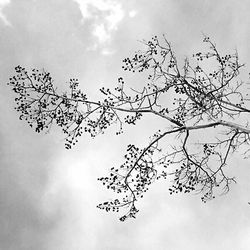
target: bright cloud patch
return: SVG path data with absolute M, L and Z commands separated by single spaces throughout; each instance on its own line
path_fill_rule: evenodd
M 109 35 L 103 23 L 101 24 L 99 24 L 95 25 L 93 32 L 93 36 L 94 34 L 98 39 L 100 43 L 104 43 L 110 39 L 110 33 Z
M 137 11 L 133 10 L 129 12 L 129 17 L 133 18 L 134 17 L 137 15 Z
M 10 3 L 10 0 L 0 0 L 0 18 L 4 23 L 6 25 L 10 25 L 10 23 L 7 19 L 5 15 L 3 13 L 3 8 Z
M 111 0 L 73 0 L 78 3 L 82 14 L 83 20 L 88 19 L 92 19 L 93 23 L 93 29 L 92 33 L 98 40 L 99 44 L 104 44 L 110 41 L 112 33 L 117 29 L 119 22 L 123 19 L 124 15 L 121 5 L 117 1 Z

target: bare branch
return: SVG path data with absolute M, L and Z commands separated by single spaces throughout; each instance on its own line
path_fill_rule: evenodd
M 113 90 L 106 88 L 101 88 L 102 100 L 94 101 L 81 91 L 77 79 L 70 79 L 67 92 L 59 91 L 55 86 L 49 72 L 33 69 L 30 73 L 20 66 L 15 68 L 16 73 L 10 80 L 9 84 L 17 95 L 15 100 L 17 105 L 16 109 L 20 114 L 20 119 L 25 121 L 38 132 L 45 130 L 49 131 L 53 124 L 58 125 L 65 134 L 65 145 L 68 150 L 74 145 L 83 132 L 87 132 L 93 137 L 101 133 L 111 126 L 116 126 L 116 135 L 123 133 L 124 124 L 134 125 L 147 114 L 153 119 L 159 118 L 166 122 L 166 128 L 158 131 L 151 137 L 148 146 L 140 148 L 132 144 L 128 145 L 124 163 L 117 168 L 111 168 L 110 176 L 98 178 L 107 188 L 116 192 L 121 198 L 99 204 L 98 207 L 107 211 L 118 211 L 122 208 L 127 208 L 127 213 L 119 219 L 123 221 L 130 217 L 134 217 L 138 211 L 135 204 L 145 193 L 153 182 L 162 178 L 171 180 L 170 194 L 181 192 L 188 193 L 192 191 L 202 194 L 201 198 L 203 202 L 214 198 L 217 193 L 225 193 L 229 191 L 231 183 L 235 182 L 234 178 L 227 175 L 225 168 L 231 156 L 242 147 L 246 147 L 245 158 L 249 151 L 250 139 L 250 129 L 247 122 L 250 112 L 249 99 L 246 93 L 246 83 L 239 79 L 240 71 L 244 65 L 240 63 L 237 52 L 222 55 L 208 36 L 204 36 L 203 42 L 208 46 L 205 52 L 196 52 L 191 59 L 185 58 L 182 69 L 170 43 L 164 35 L 161 39 L 156 36 L 148 41 L 141 41 L 145 49 L 137 52 L 133 57 L 124 59 L 123 70 L 138 73 L 143 73 L 146 77 L 145 84 L 140 90 L 126 88 L 125 82 L 122 77 L 118 77 L 118 86 Z M 198 135 L 200 131 L 204 131 L 209 136 L 201 141 Z

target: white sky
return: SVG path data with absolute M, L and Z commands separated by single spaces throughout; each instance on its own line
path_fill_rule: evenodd
M 3 12 L 4 7 L 8 5 L 10 2 L 10 0 L 0 0 L 0 18 L 3 23 L 8 26 L 10 25 L 10 24 Z
M 169 196 L 167 183 L 162 182 L 154 185 L 139 205 L 140 211 L 136 219 L 120 224 L 117 214 L 108 214 L 95 208 L 96 204 L 112 196 L 96 179 L 107 174 L 109 168 L 122 162 L 126 147 L 131 142 L 143 146 L 148 142 L 148 138 L 155 129 L 155 122 L 149 119 L 142 123 L 136 128 L 127 128 L 124 135 L 116 138 L 111 130 L 93 140 L 86 135 L 82 137 L 78 145 L 69 152 L 64 149 L 62 135 L 56 129 L 48 135 L 37 135 L 24 123 L 20 122 L 14 109 L 13 94 L 5 84 L 14 72 L 14 67 L 19 64 L 29 68 L 33 67 L 44 68 L 50 71 L 58 86 L 63 85 L 69 78 L 76 77 L 80 79 L 82 89 L 95 99 L 99 96 L 98 89 L 103 86 L 115 86 L 118 77 L 124 74 L 130 87 L 138 87 L 143 84 L 121 71 L 122 59 L 130 55 L 142 45 L 136 41 L 165 33 L 174 46 L 180 59 L 190 55 L 201 47 L 201 33 L 204 32 L 216 41 L 218 48 L 231 51 L 237 48 L 242 61 L 250 66 L 250 36 L 249 1 L 217 0 L 157 0 L 153 1 L 145 0 L 98 0 L 94 1 L 88 0 L 14 0 L 0 2 L 0 77 L 1 81 L 0 94 L 0 250 L 25 250 L 29 249 L 44 250 L 131 250 L 161 250 L 165 249 L 176 250 L 182 249 L 193 250 L 248 250 L 250 243 L 250 206 L 246 203 L 250 200 L 249 189 L 249 161 L 243 161 L 240 156 L 234 158 L 231 171 L 236 177 L 238 182 L 228 195 L 220 197 L 206 204 L 200 203 L 200 196 Z

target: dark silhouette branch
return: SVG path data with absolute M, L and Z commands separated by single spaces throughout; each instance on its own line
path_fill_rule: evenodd
M 118 77 L 118 86 L 113 90 L 106 88 L 100 88 L 103 98 L 94 102 L 79 89 L 78 79 L 70 79 L 67 91 L 58 91 L 49 72 L 33 69 L 30 73 L 20 66 L 15 67 L 16 74 L 10 80 L 9 84 L 17 95 L 15 99 L 17 105 L 16 109 L 20 114 L 20 119 L 25 120 L 38 132 L 49 130 L 53 124 L 59 125 L 66 136 L 65 146 L 68 150 L 75 144 L 84 131 L 93 137 L 104 132 L 109 126 L 116 125 L 116 135 L 122 133 L 124 129 L 124 124 L 134 125 L 147 114 L 153 119 L 157 117 L 166 121 L 166 128 L 157 131 L 151 138 L 149 143 L 146 147 L 140 148 L 132 144 L 128 145 L 124 163 L 117 168 L 111 168 L 110 176 L 98 178 L 107 188 L 116 192 L 119 198 L 99 204 L 98 207 L 107 211 L 117 211 L 121 208 L 127 208 L 127 213 L 119 219 L 123 221 L 130 217 L 134 217 L 138 211 L 135 204 L 144 194 L 155 180 L 170 178 L 172 182 L 169 194 L 181 192 L 188 193 L 194 191 L 202 194 L 201 198 L 204 202 L 215 197 L 217 193 L 225 193 L 229 191 L 230 184 L 235 181 L 234 177 L 229 177 L 225 170 L 228 160 L 233 153 L 239 151 L 240 147 L 250 145 L 250 129 L 247 122 L 250 111 L 248 104 L 249 100 L 245 85 L 239 78 L 240 71 L 243 66 L 239 61 L 237 52 L 230 54 L 222 55 L 209 37 L 205 36 L 203 42 L 209 46 L 205 52 L 198 52 L 193 55 L 193 59 L 185 59 L 182 70 L 177 63 L 177 59 L 169 41 L 163 35 L 163 39 L 155 37 L 148 41 L 141 41 L 145 49 L 136 53 L 133 57 L 124 59 L 123 70 L 138 73 L 144 73 L 147 78 L 141 90 L 127 89 L 123 77 Z M 208 138 L 201 139 L 198 135 L 200 131 L 206 131 Z M 249 150 L 244 152 L 246 158 Z

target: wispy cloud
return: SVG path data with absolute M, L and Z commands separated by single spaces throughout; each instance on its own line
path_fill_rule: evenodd
M 10 4 L 10 0 L 0 0 L 0 18 L 3 23 L 8 26 L 12 25 L 10 23 L 7 19 L 3 12 L 3 10 L 6 5 Z
M 115 30 L 117 30 L 119 24 L 124 16 L 124 12 L 120 3 L 116 1 L 112 0 L 73 0 L 78 3 L 82 14 L 82 20 L 83 22 L 88 19 L 91 19 L 92 23 L 92 35 L 97 38 L 97 43 L 92 46 L 92 49 L 97 48 L 101 45 L 103 46 L 109 43 Z

